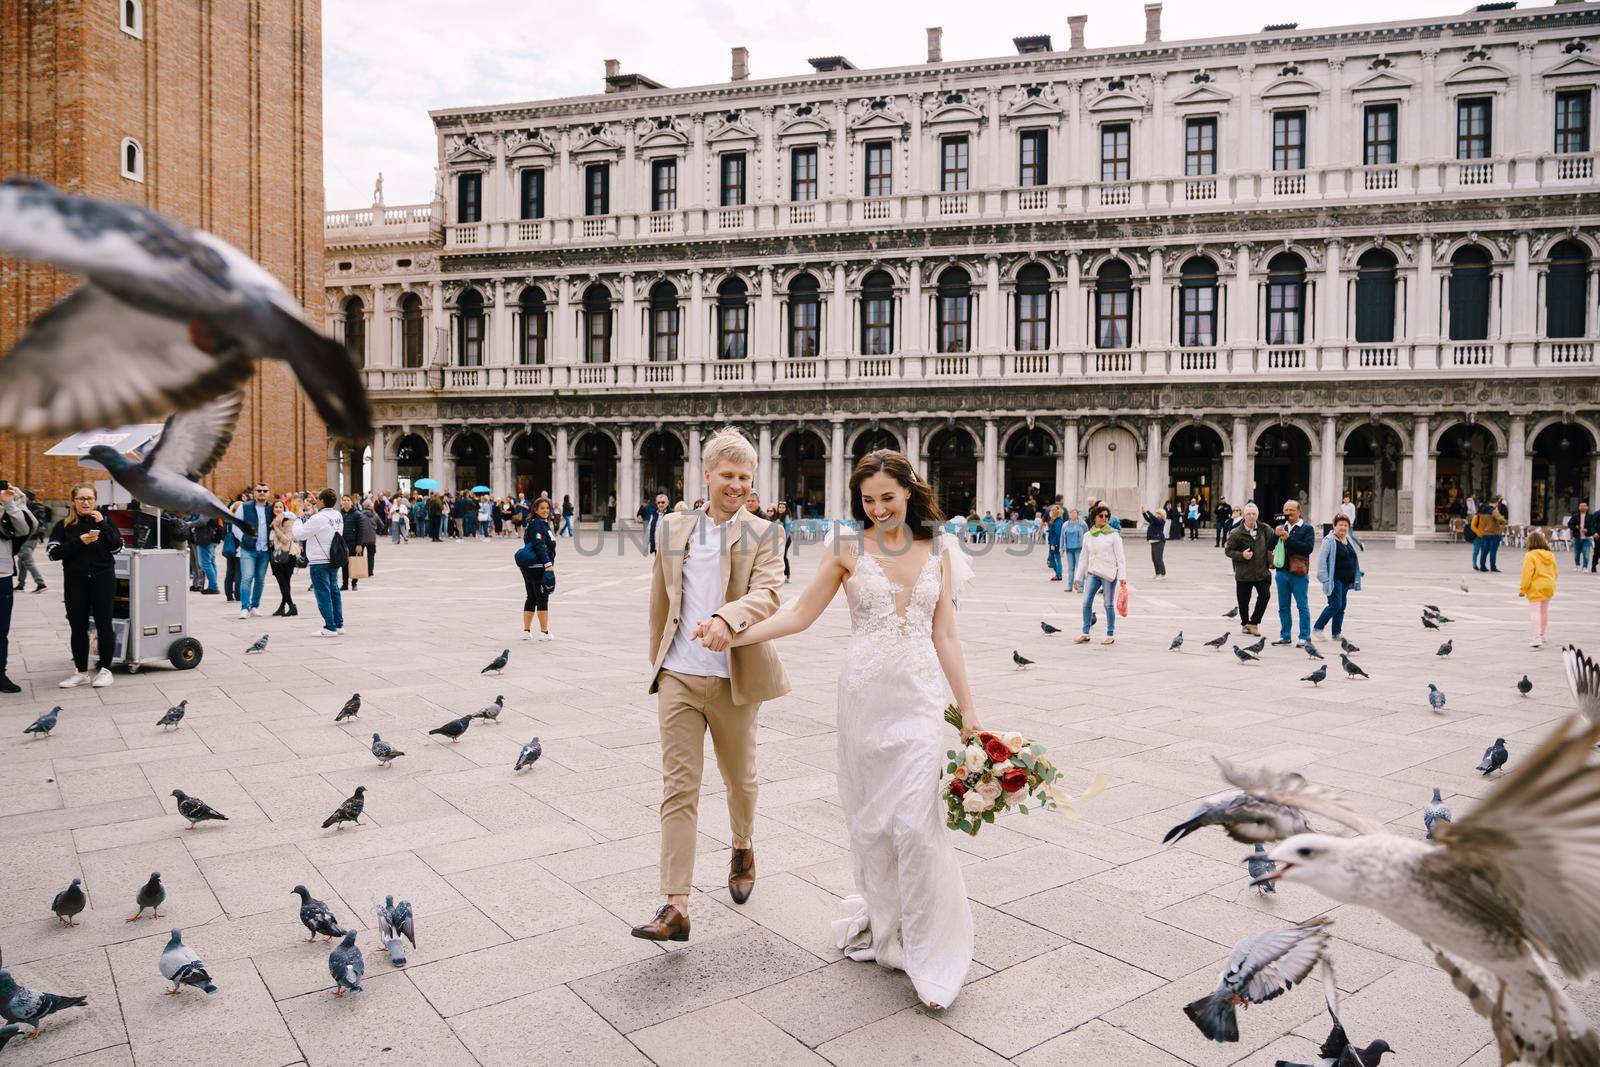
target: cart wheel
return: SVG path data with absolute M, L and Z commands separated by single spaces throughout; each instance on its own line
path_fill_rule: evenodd
M 183 637 L 176 641 L 170 646 L 168 656 L 173 667 L 179 670 L 190 670 L 200 663 L 203 657 L 203 648 L 199 641 L 191 637 Z

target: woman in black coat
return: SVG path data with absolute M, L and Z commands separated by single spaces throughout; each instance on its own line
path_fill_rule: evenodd
M 523 612 L 523 639 L 530 639 L 533 619 L 537 616 L 540 628 L 539 641 L 554 640 L 549 628 L 548 610 L 550 589 L 554 582 L 556 543 L 552 522 L 552 508 L 549 499 L 541 497 L 536 501 L 524 531 L 524 545 L 532 554 L 535 561 L 533 565 L 521 568 L 526 594 Z
M 71 632 L 70 641 L 75 673 L 59 684 L 62 689 L 88 684 L 101 688 L 113 684 L 110 669 L 114 655 L 113 607 L 116 584 L 114 556 L 124 548 L 120 531 L 98 508 L 95 488 L 90 484 L 73 486 L 69 514 L 54 525 L 47 543 L 47 558 L 63 564 L 64 605 Z M 92 680 L 88 672 L 90 616 L 94 619 L 98 649 L 98 669 Z

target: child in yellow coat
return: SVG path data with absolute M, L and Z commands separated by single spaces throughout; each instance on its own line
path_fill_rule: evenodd
M 1528 598 L 1533 636 L 1531 647 L 1539 648 L 1544 644 L 1548 624 L 1550 600 L 1554 597 L 1557 568 L 1555 557 L 1543 533 L 1536 530 L 1529 533 L 1518 595 Z

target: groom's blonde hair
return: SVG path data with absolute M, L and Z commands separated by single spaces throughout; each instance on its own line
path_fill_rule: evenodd
M 759 460 L 756 451 L 745 436 L 736 429 L 730 427 L 717 432 L 705 443 L 702 453 L 702 467 L 708 471 L 724 461 L 728 461 L 755 469 Z

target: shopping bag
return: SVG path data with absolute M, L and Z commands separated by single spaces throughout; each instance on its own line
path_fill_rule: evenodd
M 369 577 L 369 561 L 364 552 L 360 554 L 353 554 L 349 557 L 348 564 L 349 577 L 352 581 Z
M 1131 601 L 1131 596 L 1129 584 L 1125 581 L 1119 585 L 1116 603 L 1117 612 L 1120 617 L 1126 617 L 1129 613 Z

